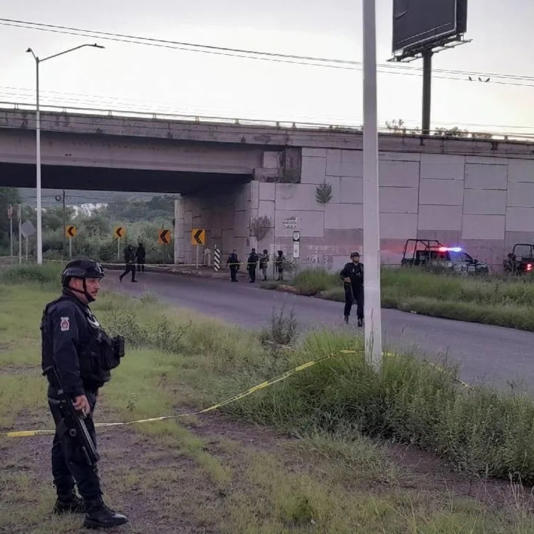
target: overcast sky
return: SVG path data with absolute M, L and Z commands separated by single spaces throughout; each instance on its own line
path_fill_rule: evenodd
M 43 64 L 41 74 L 42 102 L 47 103 L 115 108 L 168 110 L 181 113 L 341 124 L 361 124 L 362 114 L 361 72 L 357 71 L 259 61 L 106 41 L 102 40 L 105 50 L 86 48 Z M 362 61 L 361 0 L 230 0 L 162 0 L 142 1 L 94 0 L 90 2 L 75 0 L 0 0 L 1 17 L 220 46 Z M 534 0 L 469 0 L 468 31 L 466 36 L 474 42 L 435 55 L 433 67 L 460 69 L 534 76 L 531 36 L 534 26 Z M 504 130 L 515 131 L 512 126 L 534 133 L 534 81 L 529 81 L 530 87 L 518 87 L 488 83 L 434 79 L 432 125 L 502 125 Z M 29 45 L 42 57 L 95 39 L 0 26 L 0 101 L 33 101 L 34 63 L 25 50 Z M 381 74 L 379 78 L 379 121 L 403 118 L 408 124 L 419 125 L 421 110 L 421 77 Z M 391 57 L 392 0 L 377 0 L 378 63 L 383 63 Z M 478 130 L 497 129 L 489 126 L 472 126 Z M 421 61 L 415 61 L 410 66 L 421 66 Z

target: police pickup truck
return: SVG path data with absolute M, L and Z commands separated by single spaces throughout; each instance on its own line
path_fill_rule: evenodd
M 514 274 L 523 274 L 534 273 L 534 244 L 524 243 L 518 243 L 513 246 L 512 252 L 508 254 L 503 263 L 504 271 Z
M 447 246 L 436 240 L 408 239 L 405 244 L 401 264 L 403 266 L 419 266 L 431 269 L 436 269 L 465 274 L 487 274 L 489 271 L 488 265 L 485 263 L 473 258 L 460 247 L 454 246 Z

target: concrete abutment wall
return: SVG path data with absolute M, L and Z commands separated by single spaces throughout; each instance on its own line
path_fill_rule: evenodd
M 352 150 L 303 147 L 301 151 L 298 183 L 283 183 L 281 156 L 274 151 L 266 152 L 263 169 L 256 173 L 254 180 L 220 194 L 183 197 L 183 261 L 194 262 L 194 250 L 190 243 L 191 228 L 206 228 L 208 235 L 208 247 L 219 246 L 225 254 L 236 248 L 241 259 L 245 257 L 252 246 L 260 250 L 266 248 L 271 254 L 280 249 L 291 258 L 293 230 L 300 230 L 300 266 L 322 266 L 336 270 L 345 261 L 351 250 L 361 250 L 363 239 L 363 168 L 361 150 Z M 534 242 L 534 158 L 451 154 L 420 152 L 382 151 L 380 155 L 380 208 L 382 260 L 384 264 L 399 264 L 405 240 L 413 237 L 437 239 L 449 245 L 461 246 L 473 256 L 499 269 L 506 254 L 515 242 Z M 323 188 L 326 183 L 332 194 L 329 202 L 321 203 L 317 198 L 318 188 Z M 264 218 L 265 227 L 257 240 L 250 226 L 259 217 Z

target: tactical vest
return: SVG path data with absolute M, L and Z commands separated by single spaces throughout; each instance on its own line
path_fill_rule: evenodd
M 85 387 L 92 390 L 103 386 L 111 377 L 110 371 L 119 365 L 120 359 L 124 354 L 124 339 L 120 336 L 110 338 L 87 307 L 83 312 L 84 318 L 86 322 L 88 339 L 80 341 L 77 347 L 80 372 L 80 376 Z M 53 338 L 50 323 L 50 319 L 56 305 L 65 298 L 63 296 L 45 306 L 41 322 L 42 342 L 42 354 L 43 368 L 50 365 L 56 366 L 53 355 Z

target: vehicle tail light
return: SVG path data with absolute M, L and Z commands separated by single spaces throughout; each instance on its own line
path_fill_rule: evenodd
M 533 269 L 533 265 L 532 263 L 528 263 L 526 266 L 526 270 L 527 272 L 531 272 Z

